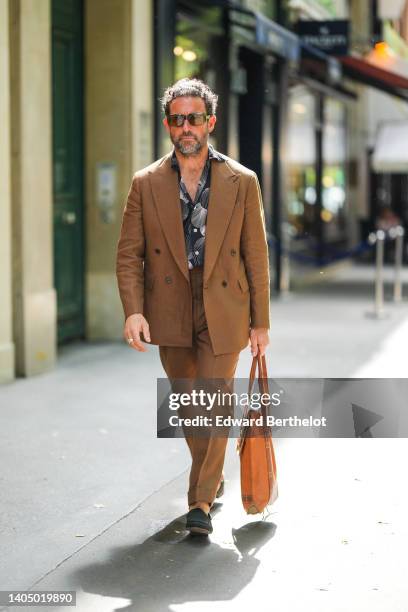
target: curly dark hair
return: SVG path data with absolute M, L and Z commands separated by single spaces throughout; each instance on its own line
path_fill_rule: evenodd
M 183 96 L 194 96 L 202 98 L 205 103 L 207 114 L 211 115 L 215 115 L 217 106 L 218 96 L 211 89 L 211 88 L 202 81 L 196 78 L 184 78 L 165 89 L 163 97 L 160 100 L 163 112 L 167 115 L 169 114 L 170 104 L 175 98 Z

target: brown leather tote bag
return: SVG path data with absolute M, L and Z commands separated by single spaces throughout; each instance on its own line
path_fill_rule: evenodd
M 266 417 L 268 413 L 269 402 L 258 410 L 249 408 L 257 365 L 258 367 L 258 374 L 259 392 L 269 394 L 269 390 L 265 356 L 260 356 L 258 351 L 258 356 L 254 356 L 250 373 L 248 393 L 249 404 L 242 418 L 259 418 L 262 414 L 263 418 L 262 426 L 254 424 L 241 427 L 240 436 L 237 442 L 236 450 L 240 458 L 241 497 L 244 508 L 247 514 L 255 514 L 262 513 L 266 507 L 274 502 L 278 496 L 277 471 L 271 431 L 271 427 L 267 426 Z

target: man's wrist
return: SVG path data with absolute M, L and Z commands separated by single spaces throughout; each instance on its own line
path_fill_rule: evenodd
M 143 314 L 138 312 L 133 313 L 129 314 L 126 318 L 126 320 L 130 318 L 130 317 L 139 316 L 143 316 Z

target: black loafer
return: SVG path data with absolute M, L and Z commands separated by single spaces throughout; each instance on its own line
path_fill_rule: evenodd
M 193 534 L 197 534 L 206 535 L 211 534 L 213 530 L 210 513 L 208 515 L 200 508 L 194 508 L 187 513 L 186 522 L 186 529 L 190 531 Z

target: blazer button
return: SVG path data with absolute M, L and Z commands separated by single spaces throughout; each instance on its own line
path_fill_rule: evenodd
M 160 254 L 161 252 L 159 248 L 156 248 L 154 249 L 157 254 Z
M 166 276 L 165 278 L 165 282 L 168 284 L 171 284 L 172 283 L 172 279 L 171 276 Z
M 223 280 L 222 282 L 222 286 L 224 287 L 228 286 L 226 285 L 228 284 L 226 280 Z
M 235 256 L 236 255 L 236 251 L 235 249 L 231 249 L 230 253 L 231 253 L 232 256 Z

